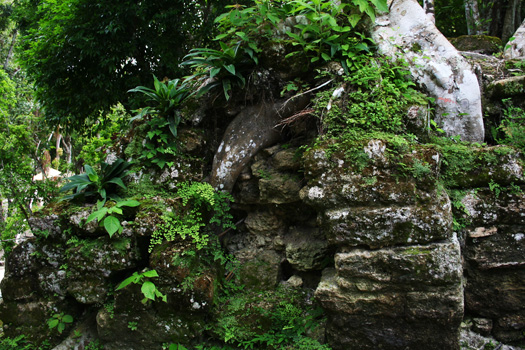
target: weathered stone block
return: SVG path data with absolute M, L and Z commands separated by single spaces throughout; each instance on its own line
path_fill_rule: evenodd
M 68 291 L 78 302 L 88 304 L 99 303 L 103 303 L 111 287 L 110 280 L 115 274 L 126 270 L 135 268 L 139 263 L 142 257 L 136 245 L 132 244 L 132 241 L 126 238 L 118 238 L 101 237 L 94 240 L 84 241 L 78 245 L 69 247 L 67 251 L 67 257 Z
M 204 319 L 202 315 L 198 316 L 189 313 L 179 314 L 168 313 L 158 314 L 163 305 L 160 305 L 156 308 L 151 308 L 148 310 L 138 311 L 128 308 L 128 312 L 112 316 L 106 309 L 101 309 L 97 315 L 97 324 L 98 336 L 104 343 L 104 349 L 111 350 L 131 349 L 136 350 L 147 350 L 161 348 L 163 343 L 187 343 L 201 334 L 204 327 Z M 132 330 L 129 326 L 130 322 L 136 323 L 136 329 Z
M 481 147 L 470 147 L 463 145 L 453 145 L 444 145 L 441 150 L 444 159 L 441 172 L 443 180 L 449 188 L 456 188 L 465 189 L 472 188 L 489 187 L 489 184 L 496 184 L 500 186 L 510 185 L 512 182 L 516 185 L 523 184 L 525 179 L 523 173 L 523 156 L 517 149 L 507 146 Z
M 466 239 L 465 248 L 466 272 L 467 281 L 465 291 L 466 311 L 473 315 L 491 318 L 494 322 L 493 335 L 499 340 L 506 342 L 524 341 L 525 319 L 525 306 L 523 302 L 525 298 L 525 238 L 523 225 L 497 225 L 486 229 L 479 227 L 469 232 L 470 237 Z M 520 215 L 510 210 L 507 216 L 517 216 L 516 221 Z M 501 208 L 500 215 L 505 211 Z M 492 220 L 492 215 L 487 215 Z M 508 205 L 513 208 L 512 204 Z
M 263 203 L 270 203 L 277 204 L 292 203 L 300 201 L 299 191 L 301 190 L 300 180 L 292 175 L 273 172 L 268 177 L 259 179 L 259 185 L 260 201 Z
M 330 345 L 335 349 L 420 349 L 423 344 L 426 349 L 459 349 L 459 328 L 463 314 L 462 271 L 459 243 L 455 239 L 450 243 L 434 243 L 430 245 L 392 248 L 372 251 L 356 249 L 336 254 L 335 269 L 326 269 L 315 295 L 329 314 L 327 331 Z
M 319 208 L 334 208 L 344 206 L 363 206 L 368 205 L 372 207 L 376 207 L 382 205 L 414 205 L 420 203 L 426 203 L 434 201 L 437 196 L 436 190 L 430 191 L 424 190 L 418 187 L 415 181 L 403 178 L 398 178 L 387 175 L 367 176 L 357 173 L 349 174 L 328 174 L 317 182 L 309 182 L 309 185 L 302 188 L 300 194 L 302 200 L 310 205 Z
M 443 195 L 437 204 L 425 205 L 381 207 L 377 208 L 365 207 L 355 207 L 327 210 L 320 215 L 321 223 L 330 244 L 342 246 L 360 246 L 364 245 L 374 248 L 404 244 L 422 244 L 449 238 L 452 225 L 452 219 L 450 203 L 447 196 Z
M 286 258 L 293 268 L 300 271 L 319 270 L 323 268 L 326 261 L 329 257 L 329 246 L 327 241 L 320 234 L 318 228 L 304 227 L 294 227 L 284 239 Z
M 280 269 L 283 258 L 280 254 L 272 250 L 258 250 L 253 252 L 253 259 L 241 260 L 241 267 L 239 272 L 240 282 L 246 286 L 246 288 L 258 290 L 271 290 L 276 286 L 279 280 Z
M 486 92 L 489 97 L 493 99 L 497 98 L 499 99 L 522 95 L 525 91 L 525 76 L 517 76 L 499 80 L 489 85 Z
M 247 217 L 245 221 L 246 226 L 252 234 L 266 237 L 270 237 L 275 236 L 283 232 L 284 224 L 281 218 L 277 215 L 271 211 L 257 211 L 249 212 Z
M 489 231 L 496 225 L 525 225 L 525 215 L 522 214 L 525 212 L 525 193 L 514 193 L 502 192 L 498 194 L 488 189 L 478 189 L 467 192 L 461 200 L 461 204 L 464 206 L 465 212 L 458 211 L 455 215 L 462 217 L 465 221 L 469 223 L 469 230 L 474 237 L 477 235 L 481 237 L 487 235 L 491 235 Z M 484 232 L 475 233 L 478 227 L 482 227 Z

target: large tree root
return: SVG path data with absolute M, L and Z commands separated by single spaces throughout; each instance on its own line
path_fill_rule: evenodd
M 436 121 L 448 136 L 460 136 L 462 140 L 480 142 L 484 139 L 484 128 L 482 115 L 480 86 L 471 66 L 439 31 L 433 23 L 429 21 L 425 12 L 416 0 L 395 0 L 390 3 L 390 12 L 377 17 L 375 26 L 373 30 L 373 37 L 378 46 L 381 53 L 396 58 L 404 58 L 409 65 L 409 69 L 414 80 L 430 94 L 436 100 Z
M 250 160 L 258 151 L 279 141 L 281 134 L 275 127 L 281 119 L 288 117 L 304 108 L 309 102 L 309 98 L 305 95 L 282 102 L 264 102 L 246 108 L 238 114 L 228 127 L 224 135 L 221 143 L 214 157 L 210 183 L 215 189 L 231 192 L 238 176 L 242 170 Z

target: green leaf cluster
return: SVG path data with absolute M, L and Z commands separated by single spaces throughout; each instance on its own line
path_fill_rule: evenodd
M 139 86 L 128 91 L 141 93 L 146 97 L 146 101 L 149 105 L 137 111 L 139 113 L 130 120 L 141 119 L 147 115 L 159 118 L 165 118 L 169 124 L 169 129 L 174 136 L 177 137 L 177 128 L 181 120 L 180 114 L 177 110 L 183 102 L 193 94 L 187 84 L 177 79 L 160 82 L 156 76 L 153 76 L 154 80 L 154 89 L 143 86 Z
M 162 169 L 167 165 L 171 166 L 175 163 L 171 157 L 179 154 L 176 142 L 173 139 L 173 130 L 169 133 L 167 132 L 166 127 L 172 127 L 169 121 L 165 119 L 156 118 L 147 121 L 146 125 L 149 129 L 146 134 L 145 142 L 141 151 L 140 152 L 139 160 L 155 165 Z
M 116 193 L 116 186 L 126 189 L 123 179 L 127 174 L 129 169 L 133 164 L 122 159 L 118 159 L 111 164 L 105 162 L 101 162 L 100 167 L 100 175 L 89 165 L 84 166 L 86 173 L 75 175 L 67 178 L 68 182 L 60 189 L 60 192 L 67 192 L 74 189 L 73 194 L 65 195 L 62 200 L 72 200 L 78 198 L 91 198 L 96 197 L 99 208 L 103 206 L 107 199 L 120 200 Z
M 297 0 L 292 2 L 294 7 L 290 13 L 305 19 L 295 25 L 293 30 L 286 33 L 292 40 L 292 45 L 301 47 L 301 50 L 292 52 L 287 56 L 305 55 L 309 58 L 310 62 L 339 60 L 343 65 L 346 71 L 353 65 L 356 58 L 364 52 L 369 52 L 372 41 L 355 29 L 365 14 L 374 22 L 376 10 L 386 12 L 389 10 L 384 0 L 354 0 L 350 2 L 342 2 L 338 5 L 331 1 L 318 0 L 308 1 Z
M 124 2 L 114 2 L 102 0 L 17 0 L 14 15 L 20 27 L 20 63 L 35 83 L 39 100 L 45 103 L 46 117 L 51 122 L 78 128 L 92 124 L 101 110 L 105 111 L 120 101 L 129 109 L 134 103 L 133 98 L 125 92 L 137 86 L 145 86 L 150 82 L 152 73 L 159 77 L 182 75 L 181 60 L 190 49 L 207 41 L 213 30 L 212 25 L 217 11 L 230 1 L 224 0 L 167 0 Z
M 58 313 L 52 316 L 48 321 L 48 325 L 50 329 L 56 328 L 59 333 L 62 334 L 66 327 L 66 324 L 70 324 L 73 323 L 73 317 L 70 315 L 62 313 L 58 314 Z
M 164 217 L 164 223 L 157 226 L 156 230 L 153 234 L 150 243 L 149 251 L 151 252 L 155 245 L 159 244 L 164 241 L 173 241 L 179 238 L 183 240 L 190 239 L 198 251 L 208 245 L 211 230 L 214 225 L 223 229 L 234 228 L 233 217 L 229 212 L 229 202 L 233 202 L 233 197 L 227 193 L 215 191 L 211 185 L 207 183 L 195 182 L 190 183 L 184 182 L 177 185 L 177 196 L 181 199 L 182 205 L 178 211 Z M 209 216 L 210 220 L 203 219 Z
M 123 207 L 136 207 L 140 205 L 140 202 L 133 200 L 121 200 L 115 202 L 115 205 L 110 207 L 106 206 L 99 207 L 97 210 L 90 214 L 86 220 L 86 224 L 96 219 L 99 224 L 102 220 L 103 225 L 110 237 L 117 232 L 120 234 L 123 230 L 120 220 L 116 215 L 123 215 Z
M 147 279 L 159 277 L 158 273 L 154 270 L 148 270 L 140 273 L 135 272 L 129 277 L 122 281 L 116 289 L 117 291 L 126 287 L 131 284 L 141 284 L 141 291 L 144 296 L 142 303 L 145 304 L 149 301 L 154 301 L 159 297 L 163 302 L 167 302 L 167 296 L 165 295 L 156 288 L 155 284 Z
M 523 152 L 525 152 L 525 110 L 514 105 L 511 100 L 504 100 L 505 107 L 503 111 L 503 118 L 500 125 L 493 132 L 495 138 L 499 144 L 504 144 L 513 146 L 519 149 Z
M 302 292 L 280 287 L 276 291 L 256 292 L 243 292 L 232 296 L 228 296 L 221 305 L 217 323 L 212 330 L 217 335 L 226 343 L 232 344 L 244 349 L 260 348 L 278 350 L 292 349 L 311 350 L 329 350 L 328 346 L 319 344 L 317 341 L 306 336 L 308 331 L 316 328 L 322 320 L 322 310 L 306 302 L 306 295 Z
M 400 132 L 404 131 L 404 125 L 403 118 L 410 105 L 419 104 L 427 105 L 428 101 L 427 97 L 415 89 L 415 84 L 408 77 L 408 71 L 404 62 L 391 63 L 386 58 L 375 58 L 365 57 L 360 69 L 354 69 L 344 77 L 344 93 L 340 98 L 333 95 L 335 90 L 319 92 L 316 105 L 317 114 L 321 119 L 325 133 L 332 136 L 345 134 L 353 129 L 358 129 L 370 131 Z
M 253 68 L 258 62 L 253 49 L 249 47 L 242 46 L 240 42 L 232 46 L 219 42 L 221 50 L 202 48 L 192 49 L 182 64 L 190 66 L 195 72 L 192 76 L 187 77 L 187 81 L 195 81 L 197 85 L 201 86 L 198 91 L 199 95 L 204 94 L 216 87 L 221 86 L 223 90 L 226 100 L 230 99 L 233 87 L 243 88 L 246 83 L 246 79 L 245 74 Z

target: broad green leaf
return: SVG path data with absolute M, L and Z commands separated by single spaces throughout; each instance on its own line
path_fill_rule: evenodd
M 349 16 L 348 17 L 349 22 L 352 27 L 356 27 L 356 26 L 360 20 L 361 19 L 361 15 L 359 14 L 353 14 Z
M 170 118 L 169 119 L 169 128 L 171 132 L 174 137 L 177 137 L 177 127 L 179 123 L 180 120 L 178 118 L 172 117 Z
M 227 33 L 222 33 L 224 34 L 220 34 L 215 37 L 214 40 L 221 40 L 225 38 L 230 34 Z
M 228 64 L 230 65 L 225 65 L 224 67 L 230 74 L 235 75 L 236 69 L 235 71 L 235 66 L 232 64 Z
M 368 0 L 352 0 L 353 4 L 359 7 L 359 10 L 361 13 L 365 12 L 365 11 L 369 6 Z
M 222 82 L 224 94 L 227 101 L 230 99 L 230 95 L 229 94 L 231 90 L 231 84 L 230 80 L 226 79 L 225 78 Z
M 104 219 L 104 226 L 110 237 L 122 227 L 120 223 L 119 219 L 113 216 L 109 216 Z
M 156 289 L 155 285 L 151 282 L 149 281 L 145 281 L 142 286 L 141 289 L 141 290 L 143 294 L 146 298 L 151 300 L 155 300 L 155 293 Z
M 369 16 L 371 18 L 372 22 L 375 22 L 375 9 L 374 11 L 373 7 L 369 6 L 365 9 L 365 11 Z
M 221 70 L 221 68 L 220 67 L 216 67 L 211 69 L 210 70 L 210 78 L 214 78 Z
M 102 208 L 92 213 L 87 217 L 86 222 L 87 224 L 96 218 L 98 223 L 99 222 L 100 222 L 105 215 L 107 214 L 108 210 L 108 208 L 106 207 L 102 207 Z
M 142 277 L 136 272 L 134 272 L 133 275 L 127 278 L 119 284 L 120 285 L 116 288 L 116 292 L 117 291 L 127 286 L 132 283 L 137 283 Z
M 388 7 L 387 2 L 386 0 L 370 0 L 374 5 L 377 9 L 378 11 L 383 12 L 387 12 L 389 11 Z
M 63 323 L 59 323 L 57 329 L 60 334 L 64 331 L 65 327 L 65 324 Z
M 121 215 L 123 214 L 123 212 L 121 208 L 116 206 L 112 207 L 108 209 L 108 214 L 112 214 L 115 213 Z
M 73 317 L 70 315 L 66 314 L 62 319 L 63 322 L 66 323 L 72 323 L 73 321 Z
M 128 207 L 136 207 L 140 205 L 141 203 L 135 200 L 124 200 L 126 201 L 121 201 L 117 202 L 116 206 L 119 207 L 127 206 Z
M 55 318 L 48 320 L 48 325 L 50 329 L 55 327 L 59 324 L 59 320 Z
M 147 271 L 141 274 L 145 277 L 151 278 L 156 277 L 158 277 L 159 276 L 156 270 L 151 270 Z
M 97 200 L 96 206 L 97 208 L 97 210 L 99 210 L 105 205 L 106 201 L 105 199 L 101 200 Z
M 121 178 L 119 177 L 115 177 L 110 180 L 106 182 L 108 183 L 112 183 L 116 184 L 121 187 L 121 188 L 126 189 L 126 187 Z
M 86 164 L 84 167 L 85 169 L 86 174 L 87 174 L 89 179 L 93 182 L 95 182 L 98 180 L 98 176 L 91 166 L 90 166 Z

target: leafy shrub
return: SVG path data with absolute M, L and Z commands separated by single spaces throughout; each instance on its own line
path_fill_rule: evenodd
M 59 333 L 62 334 L 62 333 L 65 329 L 67 324 L 69 324 L 73 323 L 73 317 L 70 315 L 62 313 L 58 314 L 54 314 L 48 321 L 48 325 L 50 329 L 56 328 Z
M 115 232 L 122 233 L 123 229 L 120 220 L 117 215 L 123 215 L 123 207 L 136 207 L 140 205 L 140 202 L 133 200 L 120 200 L 115 202 L 113 206 L 103 206 L 98 208 L 97 210 L 90 214 L 86 220 L 86 224 L 92 221 L 96 218 L 99 223 L 103 218 L 103 225 L 111 238 Z
M 410 104 L 427 104 L 427 98 L 414 89 L 415 84 L 407 78 L 408 72 L 404 63 L 393 64 L 382 58 L 368 58 L 367 62 L 363 64 L 361 68 L 353 71 L 344 77 L 346 93 L 342 95 L 341 104 L 333 98 L 333 91 L 328 91 L 318 94 L 317 113 L 322 119 L 323 129 L 331 136 L 343 133 L 350 129 L 379 130 L 377 131 L 398 132 L 403 131 L 404 127 L 403 118 Z
M 138 114 L 131 120 L 141 119 L 147 115 L 153 116 L 158 118 L 165 119 L 173 136 L 177 137 L 177 128 L 181 120 L 181 115 L 177 110 L 184 101 L 192 95 L 190 88 L 187 84 L 177 79 L 160 82 L 154 75 L 154 89 L 143 86 L 139 86 L 127 92 L 138 92 L 143 94 L 146 98 L 146 102 L 150 102 L 150 105 L 138 110 Z
M 0 350 L 32 350 L 33 348 L 32 344 L 31 344 L 26 340 L 24 335 L 20 335 L 15 338 L 2 338 L 0 342 Z
M 202 48 L 192 49 L 189 54 L 185 57 L 186 61 L 182 65 L 188 65 L 195 70 L 196 73 L 189 77 L 188 80 L 195 80 L 202 86 L 199 90 L 199 94 L 201 95 L 218 86 L 222 86 L 225 98 L 229 100 L 231 96 L 232 87 L 244 88 L 246 81 L 245 74 L 257 63 L 257 59 L 253 54 L 253 49 L 241 46 L 241 41 L 232 46 L 220 42 L 221 51 L 209 48 Z
M 228 296 L 219 304 L 221 305 L 216 326 L 212 329 L 224 342 L 234 344 L 245 349 L 259 348 L 279 350 L 291 349 L 314 350 L 328 350 L 329 346 L 321 345 L 318 341 L 306 337 L 307 331 L 318 327 L 321 320 L 322 310 L 306 304 L 306 295 L 301 291 L 292 290 L 280 286 L 276 291 L 256 292 L 244 292 Z
M 498 129 L 498 130 L 502 132 L 502 136 L 497 138 L 498 143 L 502 144 L 511 145 L 516 147 L 525 152 L 525 111 L 521 108 L 515 106 L 508 100 L 504 100 L 506 107 L 503 112 L 504 113 L 504 117 Z
M 145 304 L 149 301 L 155 301 L 156 297 L 161 299 L 162 301 L 167 302 L 167 296 L 162 293 L 156 288 L 155 284 L 147 279 L 158 277 L 158 273 L 154 270 L 148 270 L 140 273 L 135 272 L 129 277 L 122 281 L 116 289 L 117 291 L 126 287 L 131 284 L 141 284 L 141 291 L 144 296 L 142 303 Z
M 198 251 L 208 245 L 212 226 L 215 225 L 223 229 L 233 228 L 232 216 L 229 212 L 229 201 L 233 201 L 233 198 L 227 193 L 215 191 L 210 184 L 197 182 L 189 183 L 186 182 L 178 184 L 176 195 L 180 198 L 182 206 L 179 211 L 164 217 L 164 223 L 158 226 L 151 239 L 149 251 L 151 252 L 153 248 L 156 244 L 160 244 L 163 240 L 172 241 L 178 238 L 184 240 L 188 238 L 192 242 Z M 210 220 L 205 220 L 206 214 L 211 213 Z
M 386 0 L 363 0 L 350 3 L 345 2 L 337 5 L 333 1 L 319 0 L 310 1 L 258 0 L 248 7 L 239 4 L 227 6 L 230 11 L 219 16 L 216 20 L 222 33 L 214 39 L 219 42 L 218 49 L 210 48 L 198 48 L 191 51 L 185 58 L 183 65 L 189 65 L 195 71 L 186 81 L 196 80 L 200 95 L 217 87 L 222 87 L 226 100 L 231 99 L 231 92 L 234 87 L 245 87 L 246 78 L 258 63 L 257 54 L 261 52 L 261 46 L 268 41 L 276 41 L 289 46 L 299 46 L 300 50 L 289 53 L 287 57 L 305 55 L 312 63 L 325 61 L 340 60 L 347 72 L 350 66 L 355 66 L 356 58 L 362 51 L 368 51 L 372 41 L 354 30 L 358 23 L 366 15 L 375 21 L 375 10 L 388 11 Z M 303 19 L 291 28 L 285 26 L 286 19 L 293 16 Z M 284 38 L 275 34 L 284 30 Z
M 338 5 L 331 1 L 316 0 L 312 1 L 295 0 L 290 14 L 303 17 L 307 20 L 294 25 L 299 32 L 290 31 L 286 33 L 292 40 L 293 46 L 300 46 L 302 50 L 292 52 L 288 56 L 305 54 L 312 63 L 319 61 L 328 62 L 334 60 L 340 61 L 347 72 L 355 63 L 355 58 L 362 52 L 368 52 L 372 41 L 354 30 L 365 14 L 374 22 L 376 9 L 380 11 L 389 11 L 385 0 L 367 0 L 348 2 L 342 2 Z
M 113 144 L 116 136 L 123 133 L 129 123 L 130 118 L 123 105 L 119 103 L 111 108 L 110 112 L 106 114 L 101 113 L 96 123 L 84 132 L 86 135 L 79 137 L 76 144 L 81 144 L 82 148 L 77 158 L 81 159 L 84 164 L 97 164 L 101 163 L 106 155 L 105 150 Z
M 121 159 L 117 159 L 114 163 L 110 164 L 101 161 L 100 170 L 100 175 L 89 165 L 84 166 L 86 173 L 72 176 L 68 178 L 69 182 L 64 185 L 60 190 L 62 192 L 67 192 L 71 190 L 75 190 L 73 194 L 65 195 L 62 200 L 72 200 L 78 198 L 83 198 L 87 199 L 92 198 L 101 199 L 98 203 L 99 208 L 103 206 L 108 198 L 118 200 L 119 198 L 116 194 L 116 189 L 114 184 L 126 190 L 123 180 L 132 164 Z

